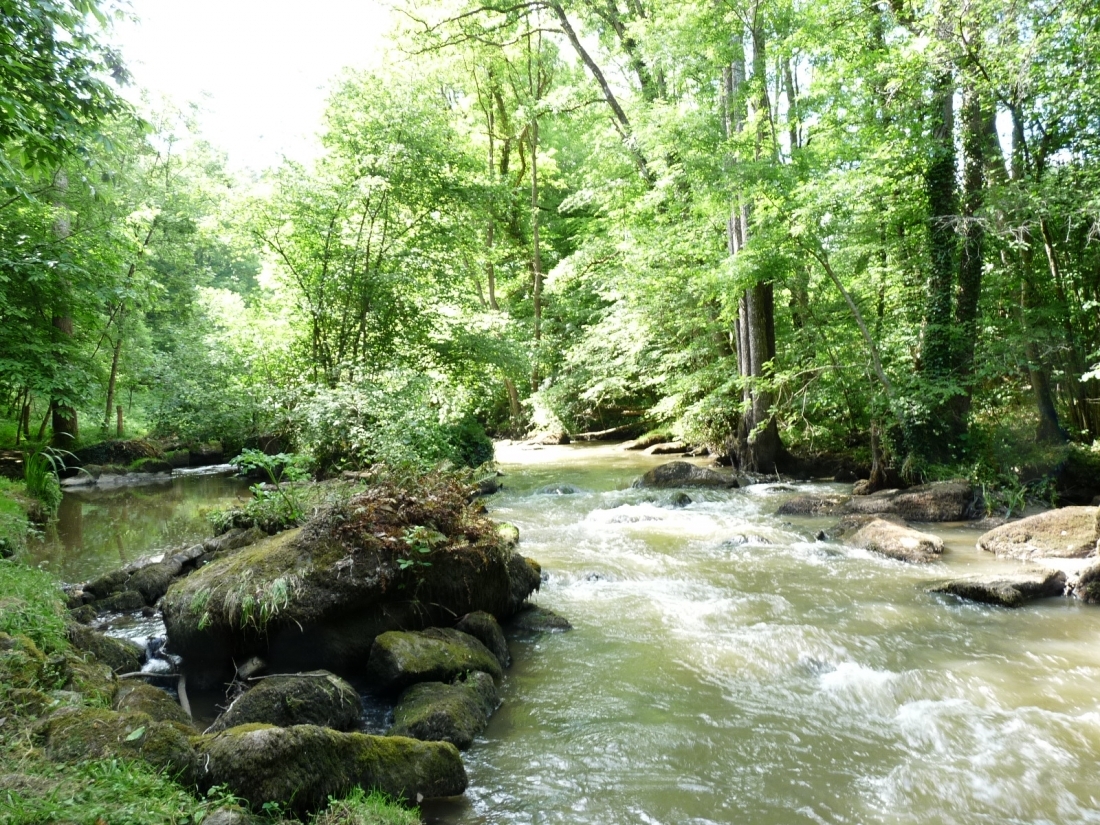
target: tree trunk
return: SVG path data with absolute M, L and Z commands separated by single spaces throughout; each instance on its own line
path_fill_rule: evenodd
M 116 339 L 113 349 L 112 361 L 107 388 L 104 423 L 103 424 L 105 431 L 108 427 L 114 405 L 120 356 L 123 343 L 123 319 L 124 307 L 120 308 L 116 332 Z
M 931 156 L 925 173 L 925 184 L 929 206 L 928 234 L 931 263 L 927 284 L 921 359 L 922 372 L 929 381 L 940 386 L 935 389 L 936 397 L 942 397 L 943 386 L 953 381 L 954 348 L 953 343 L 953 297 L 956 277 L 957 237 L 953 223 L 956 216 L 956 163 L 954 146 L 953 77 L 945 71 L 937 77 L 933 91 Z M 948 460 L 960 434 L 955 413 L 948 401 L 933 404 L 924 423 L 914 426 L 915 447 L 922 455 L 938 460 Z
M 959 434 L 967 432 L 972 395 L 972 381 L 975 349 L 978 335 L 978 318 L 981 289 L 984 243 L 984 227 L 978 214 L 984 201 L 986 153 L 992 119 L 972 80 L 964 91 L 963 108 L 963 146 L 964 182 L 961 249 L 955 310 L 954 347 L 952 370 L 962 390 L 951 399 L 949 407 L 952 428 Z
M 51 402 L 52 416 L 52 442 L 55 447 L 67 449 L 73 447 L 79 436 L 76 410 L 55 397 Z M 69 285 L 63 278 L 59 284 L 60 301 L 52 320 L 53 327 L 57 330 L 56 338 L 60 341 L 73 338 L 73 321 L 68 309 L 69 297 Z M 70 219 L 59 196 L 57 203 L 59 210 L 54 223 L 54 233 L 58 240 L 62 242 L 69 237 L 71 230 Z M 63 194 L 67 189 L 67 177 L 63 170 L 55 176 L 55 185 L 58 192 Z

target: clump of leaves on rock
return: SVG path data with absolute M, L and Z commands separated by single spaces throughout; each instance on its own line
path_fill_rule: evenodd
M 449 548 L 497 540 L 496 527 L 492 521 L 468 507 L 472 488 L 467 474 L 442 471 L 406 474 L 381 466 L 359 475 L 367 488 L 304 528 L 320 536 L 333 535 L 347 550 L 375 552 L 380 558 L 394 560 L 401 569 L 430 566 L 433 555 L 447 552 Z

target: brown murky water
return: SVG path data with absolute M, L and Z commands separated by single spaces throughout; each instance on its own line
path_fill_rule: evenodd
M 125 565 L 140 558 L 169 549 L 192 545 L 213 534 L 206 516 L 213 509 L 225 508 L 250 497 L 247 483 L 213 469 L 157 479 L 151 483 L 127 486 L 78 488 L 65 493 L 56 523 L 41 540 L 31 542 L 30 561 L 45 568 L 63 581 L 77 582 Z
M 762 486 L 726 492 L 689 492 L 694 502 L 681 510 L 670 506 L 671 492 L 630 489 L 633 479 L 662 460 L 599 446 L 501 450 L 505 490 L 488 501 L 493 517 L 519 525 L 522 551 L 541 562 L 548 577 L 536 601 L 569 617 L 575 631 L 512 642 L 516 661 L 504 679 L 504 704 L 465 759 L 471 784 L 464 797 L 424 807 L 427 821 L 452 825 L 636 825 L 852 823 L 1100 823 L 1100 609 L 1056 598 L 1014 611 L 929 595 L 926 585 L 949 576 L 1012 567 L 976 552 L 974 529 L 933 527 L 949 544 L 942 563 L 912 566 L 812 538 L 829 520 L 779 518 L 773 512 L 790 493 Z M 79 580 L 167 547 L 191 543 L 209 534 L 205 512 L 248 495 L 244 484 L 223 477 L 173 480 L 172 485 L 67 495 L 57 536 L 35 548 L 36 560 L 65 580 Z M 571 495 L 538 492 L 543 486 L 574 484 Z
M 1009 567 L 974 550 L 977 531 L 965 528 L 936 529 L 950 546 L 943 562 L 917 567 L 812 538 L 825 521 L 784 519 L 772 514 L 788 494 L 756 486 L 741 491 L 690 493 L 695 502 L 682 510 L 669 507 L 670 492 L 629 489 L 632 479 L 659 461 L 605 446 L 502 451 L 505 491 L 489 501 L 493 517 L 519 525 L 522 551 L 541 562 L 548 576 L 537 602 L 569 617 L 575 631 L 512 644 L 517 661 L 506 677 L 504 704 L 466 759 L 471 785 L 464 798 L 425 808 L 429 822 L 473 824 L 687 823 L 1100 823 L 1100 609 L 1057 598 L 1015 611 L 966 603 L 925 592 L 928 583 L 954 575 Z M 573 495 L 540 495 L 537 488 L 564 482 L 580 489 Z

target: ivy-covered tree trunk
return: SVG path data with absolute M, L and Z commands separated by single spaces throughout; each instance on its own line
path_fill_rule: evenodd
M 77 412 L 68 402 L 55 397 L 51 403 L 52 415 L 52 442 L 55 447 L 64 448 L 71 448 L 79 437 Z M 59 285 L 59 292 L 52 323 L 54 329 L 59 358 L 64 357 L 60 353 L 67 349 L 68 340 L 73 338 L 73 321 L 69 307 L 71 287 L 63 277 Z M 58 212 L 54 222 L 54 233 L 58 243 L 63 242 L 71 235 L 71 226 L 69 217 L 64 205 L 58 197 Z M 64 171 L 59 171 L 54 182 L 58 193 L 64 193 L 68 187 L 68 180 Z
M 953 311 L 957 255 L 957 236 L 954 225 L 956 216 L 956 171 L 953 100 L 955 87 L 952 75 L 945 70 L 935 80 L 930 115 L 932 129 L 929 161 L 924 175 L 929 208 L 928 229 L 930 263 L 927 285 L 921 353 L 921 366 L 933 397 L 927 413 L 929 419 L 913 431 L 918 452 L 935 459 L 946 459 L 960 432 L 956 414 L 949 402 L 958 388 L 954 381 Z

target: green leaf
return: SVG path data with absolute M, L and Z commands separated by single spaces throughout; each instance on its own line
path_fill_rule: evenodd
M 124 741 L 130 742 L 139 739 L 144 735 L 146 730 L 145 726 L 140 726 L 132 731 L 129 735 L 125 737 Z

